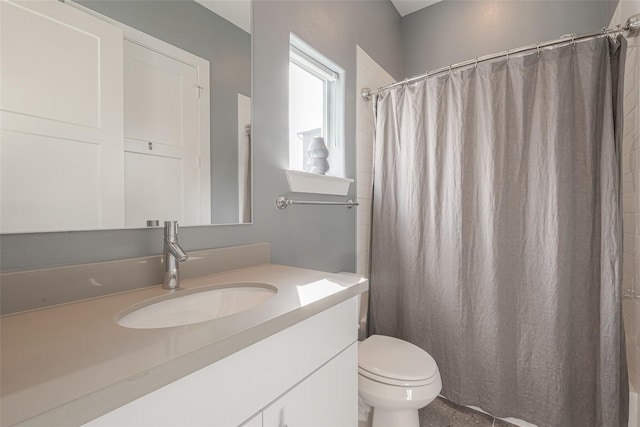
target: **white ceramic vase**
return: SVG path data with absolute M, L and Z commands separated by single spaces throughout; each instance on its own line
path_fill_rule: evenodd
M 324 141 L 324 137 L 317 136 L 312 139 L 307 150 L 308 158 L 307 162 L 305 166 L 305 171 L 321 175 L 325 175 L 329 168 L 328 157 L 329 153 Z

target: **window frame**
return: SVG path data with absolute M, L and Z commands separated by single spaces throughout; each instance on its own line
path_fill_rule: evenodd
M 344 116 L 345 106 L 345 73 L 343 69 L 320 53 L 291 32 L 289 48 L 289 65 L 293 64 L 316 77 L 324 82 L 323 110 L 324 114 L 323 121 L 323 133 L 330 155 L 329 160 L 330 168 L 327 175 L 345 177 L 345 148 L 344 144 L 345 124 Z M 290 145 L 298 141 L 289 141 Z

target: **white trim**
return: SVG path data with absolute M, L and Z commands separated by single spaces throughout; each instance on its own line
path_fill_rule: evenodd
M 290 61 L 314 75 L 321 79 L 332 82 L 339 78 L 339 74 L 332 69 L 323 64 L 323 63 L 316 60 L 310 55 L 294 46 L 296 45 L 290 44 Z
M 122 29 L 124 38 L 132 42 L 153 50 L 157 52 L 197 68 L 202 67 L 209 68 L 209 61 L 191 53 L 134 28 L 99 13 L 89 8 L 70 0 L 65 0 L 64 3 Z M 207 88 L 210 82 L 199 82 L 202 87 L 205 83 Z
M 346 148 L 345 144 L 346 122 L 345 118 L 346 110 L 346 75 L 345 70 L 333 61 L 329 59 L 299 37 L 293 33 L 290 33 L 290 46 L 289 50 L 290 54 L 289 61 L 299 66 L 308 71 L 306 64 L 301 64 L 296 59 L 300 59 L 300 53 L 307 56 L 321 66 L 322 70 L 329 70 L 331 73 L 329 79 L 321 75 L 317 76 L 326 80 L 328 85 L 334 86 L 331 91 L 335 93 L 335 97 L 325 96 L 325 100 L 331 103 L 333 107 L 325 106 L 325 120 L 329 120 L 331 125 L 327 127 L 327 131 L 331 135 L 324 135 L 332 145 L 329 147 L 331 158 L 330 163 L 331 167 L 329 172 L 332 176 L 345 177 L 346 173 Z M 292 50 L 298 56 L 292 61 Z
M 322 54 L 314 48 L 309 44 L 293 33 L 290 33 L 290 45 L 316 61 L 340 75 L 344 75 L 345 72 L 343 68 Z

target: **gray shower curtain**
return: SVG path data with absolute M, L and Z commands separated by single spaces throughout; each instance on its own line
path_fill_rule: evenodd
M 442 376 L 444 396 L 460 404 L 478 406 L 497 417 L 516 417 L 545 427 L 627 426 L 628 389 L 621 310 L 621 202 L 620 197 L 621 93 L 625 40 L 602 37 L 505 60 L 499 60 L 440 75 L 381 94 L 375 98 L 375 141 L 371 265 L 371 332 L 399 337 L 419 345 L 435 358 Z

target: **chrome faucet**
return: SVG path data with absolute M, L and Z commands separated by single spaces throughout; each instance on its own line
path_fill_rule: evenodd
M 163 274 L 163 289 L 172 290 L 179 289 L 179 268 L 178 263 L 188 260 L 188 255 L 183 251 L 178 242 L 178 225 L 177 221 L 165 221 L 164 226 Z

